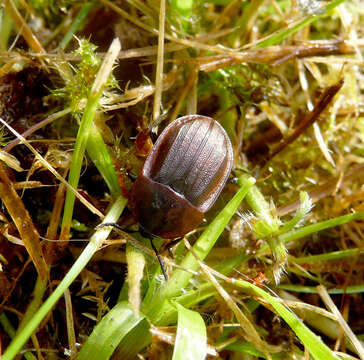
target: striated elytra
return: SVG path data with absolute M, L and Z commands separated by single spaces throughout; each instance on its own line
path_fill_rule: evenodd
M 179 118 L 165 128 L 154 145 L 146 160 L 141 173 L 133 185 L 130 202 L 133 214 L 140 226 L 146 233 L 168 239 L 181 237 L 201 224 L 204 213 L 212 207 L 223 188 L 229 176 L 232 167 L 233 157 L 232 145 L 228 136 L 220 124 L 212 118 L 198 115 L 190 115 Z

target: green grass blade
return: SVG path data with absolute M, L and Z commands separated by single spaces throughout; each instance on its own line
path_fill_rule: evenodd
M 1 315 L 0 313 L 0 324 L 3 328 L 5 332 L 10 336 L 8 337 L 14 338 L 16 333 L 16 331 L 14 327 L 12 325 L 10 321 L 5 314 L 6 313 L 2 313 Z M 29 351 L 30 352 L 25 352 L 23 355 L 26 360 L 36 360 L 35 356 Z
M 89 136 L 87 144 L 87 152 L 93 162 L 103 177 L 106 183 L 109 188 L 111 195 L 115 198 L 121 195 L 121 191 L 117 175 L 114 168 L 113 163 L 106 145 L 101 135 L 98 130 L 93 123 L 91 129 Z
M 293 262 L 297 264 L 320 263 L 337 260 L 342 260 L 348 257 L 352 257 L 358 255 L 364 255 L 364 249 L 354 248 L 353 249 L 341 250 L 327 253 L 296 258 L 293 258 Z
M 122 339 L 118 347 L 114 353 L 113 359 L 135 360 L 138 353 L 152 342 L 152 335 L 150 331 L 150 322 L 145 318 L 134 326 Z
M 257 45 L 257 47 L 261 48 L 263 47 L 275 45 L 279 43 L 289 36 L 295 33 L 304 27 L 312 23 L 326 15 L 326 13 L 330 11 L 347 0 L 332 0 L 326 7 L 326 11 L 322 14 L 317 14 L 319 15 L 314 14 L 305 19 L 297 24 L 291 28 L 285 29 L 271 36 Z
M 8 48 L 9 44 L 8 44 L 12 29 L 13 29 L 13 23 L 10 15 L 3 9 L 1 9 L 0 12 L 0 51 L 6 51 Z
M 80 360 L 98 359 L 99 360 L 109 359 L 121 341 L 135 328 L 145 319 L 141 316 L 136 316 L 127 303 L 123 302 L 118 304 L 106 314 L 100 322 L 95 328 L 82 347 L 77 359 Z
M 237 341 L 231 344 L 230 344 L 225 347 L 223 347 L 223 350 L 228 350 L 244 354 L 247 354 L 252 356 L 255 358 L 262 358 L 266 359 L 267 357 L 260 351 L 256 348 L 254 344 L 248 342 L 242 341 Z M 272 354 L 271 355 L 272 360 L 287 359 L 287 353 L 282 354 L 284 355 Z
M 364 293 L 364 284 L 360 284 L 362 285 L 354 285 L 348 286 L 344 288 L 331 288 L 326 291 L 330 294 L 349 294 Z M 314 286 L 306 286 L 290 284 L 282 284 L 277 287 L 280 289 L 296 292 L 305 293 L 317 294 L 317 288 Z
M 201 360 L 205 359 L 207 352 L 207 343 L 206 326 L 200 314 L 194 311 L 188 310 L 181 305 L 176 303 L 178 314 L 178 321 L 176 339 L 172 360 L 183 360 L 188 359 Z
M 293 241 L 312 234 L 326 229 L 344 224 L 351 221 L 358 220 L 364 220 L 364 211 L 356 213 L 345 215 L 313 224 L 288 232 L 279 236 L 283 242 Z
M 294 258 L 293 262 L 297 264 L 301 264 L 320 263 L 328 261 L 341 260 L 346 259 L 344 258 L 355 256 L 361 254 L 359 255 L 364 255 L 364 249 L 354 248 L 355 249 L 351 249 L 334 251 L 324 254 L 305 256 L 297 258 Z
M 337 360 L 338 358 L 322 341 L 319 337 L 312 332 L 295 314 L 284 306 L 275 298 L 260 288 L 248 282 L 241 280 L 232 281 L 232 285 L 261 297 L 269 303 L 275 310 L 286 322 L 308 350 L 314 359 L 319 360 L 325 359 L 326 360 Z
M 119 40 L 115 39 L 111 44 L 108 54 L 105 58 L 97 75 L 89 95 L 85 109 L 82 117 L 75 144 L 75 148 L 72 157 L 72 161 L 68 180 L 70 185 L 77 189 L 79 181 L 83 159 L 92 123 L 98 107 L 98 103 L 102 93 L 102 91 L 108 80 L 110 74 L 112 70 L 112 66 L 120 50 L 121 46 Z M 64 213 L 62 221 L 62 229 L 61 238 L 68 238 L 69 234 L 75 199 L 75 195 L 71 191 L 67 190 L 64 208 Z
M 323 221 L 310 225 L 305 226 L 301 228 L 292 230 L 284 234 L 279 235 L 280 240 L 285 243 L 301 239 L 302 238 L 318 232 L 324 230 L 347 223 L 352 221 L 359 220 L 364 220 L 364 211 L 361 212 L 350 214 L 345 215 L 331 219 Z M 257 255 L 261 255 L 267 252 L 268 248 L 268 245 L 264 245 L 261 249 L 258 250 Z
M 60 48 L 65 49 L 72 38 L 82 25 L 86 19 L 92 8 L 95 4 L 92 2 L 87 3 L 83 4 L 80 10 L 76 16 L 71 26 L 60 43 Z
M 208 283 L 204 283 L 199 286 L 197 290 L 189 290 L 184 294 L 176 298 L 175 297 L 175 301 L 182 305 L 186 308 L 190 308 L 209 298 L 216 295 L 216 289 L 212 285 Z M 178 314 L 175 307 L 171 301 L 164 301 L 161 307 L 163 310 L 161 318 L 158 321 L 158 325 L 164 325 L 175 324 L 178 318 Z

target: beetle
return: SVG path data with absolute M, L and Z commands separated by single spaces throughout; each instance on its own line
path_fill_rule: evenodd
M 222 126 L 212 118 L 199 115 L 189 115 L 177 119 L 164 129 L 151 150 L 145 162 L 141 173 L 132 186 L 130 203 L 132 212 L 144 232 L 149 234 L 167 239 L 182 237 L 201 224 L 205 212 L 212 207 L 222 190 L 230 174 L 233 161 L 233 149 L 229 138 Z
M 180 238 L 200 225 L 206 212 L 212 207 L 222 190 L 230 174 L 233 162 L 233 150 L 229 137 L 221 125 L 212 118 L 199 115 L 188 115 L 177 119 L 165 128 L 158 138 L 147 157 L 141 172 L 134 183 L 131 192 L 129 204 L 133 215 L 138 222 L 141 231 L 151 239 L 151 244 L 161 265 L 164 276 L 167 278 L 161 259 L 152 241 L 152 235 L 167 239 Z

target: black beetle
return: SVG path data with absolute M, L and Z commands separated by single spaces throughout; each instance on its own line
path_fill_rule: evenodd
M 152 235 L 168 239 L 180 238 L 200 225 L 203 219 L 204 213 L 212 207 L 222 190 L 230 174 L 233 162 L 233 149 L 229 138 L 222 126 L 212 118 L 199 115 L 189 115 L 177 119 L 164 129 L 153 146 L 145 162 L 141 173 L 137 178 L 132 187 L 130 199 L 130 207 L 135 218 L 138 222 L 142 233 L 150 238 L 152 247 L 156 254 L 161 266 L 164 276 L 167 281 L 167 275 L 164 269 L 162 261 L 152 241 Z M 116 224 L 107 224 L 101 226 L 110 225 L 120 227 Z
M 233 161 L 233 149 L 229 138 L 222 126 L 212 118 L 198 115 L 189 115 L 177 119 L 164 129 L 154 145 L 145 162 L 141 173 L 132 187 L 130 203 L 133 215 L 144 232 L 167 239 L 181 237 L 197 227 L 202 222 L 204 213 L 212 207 L 223 188 L 229 176 Z

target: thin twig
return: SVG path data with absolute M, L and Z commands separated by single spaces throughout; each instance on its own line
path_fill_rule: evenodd
M 265 161 L 265 164 L 273 158 L 283 150 L 289 145 L 293 143 L 302 133 L 316 121 L 318 120 L 321 114 L 325 111 L 327 107 L 331 102 L 335 95 L 336 95 L 343 85 L 344 82 L 341 78 L 337 83 L 327 88 L 322 95 L 320 99 L 312 111 L 307 114 L 300 123 L 297 127 L 292 134 L 285 139 L 273 149 L 271 153 Z

